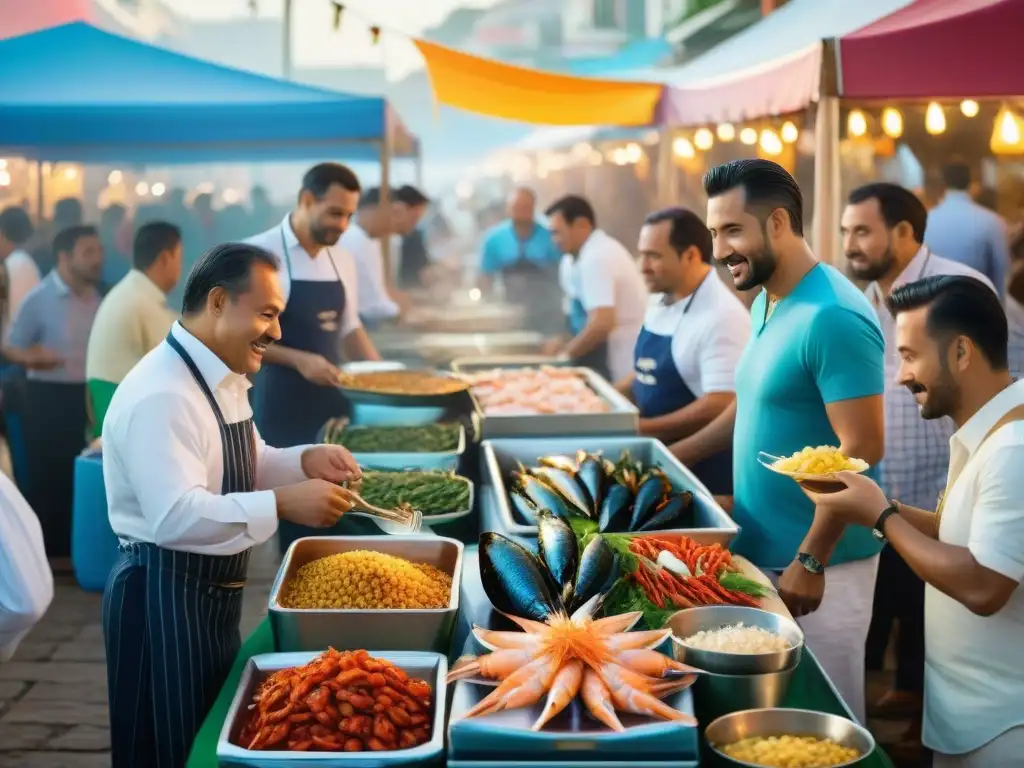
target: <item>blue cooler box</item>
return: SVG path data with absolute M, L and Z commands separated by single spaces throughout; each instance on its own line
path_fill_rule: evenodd
M 101 454 L 100 452 L 88 452 L 77 457 L 75 463 L 72 532 L 72 561 L 77 581 L 86 591 L 102 591 L 118 556 L 118 540 L 111 528 L 108 517 Z

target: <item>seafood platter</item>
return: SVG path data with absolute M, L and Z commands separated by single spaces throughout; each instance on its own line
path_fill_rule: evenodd
M 424 650 L 448 652 L 459 608 L 464 546 L 457 540 L 433 536 L 391 536 L 311 537 L 296 540 L 286 552 L 269 596 L 269 616 L 277 647 L 280 651 L 321 651 L 327 647 L 362 648 L 402 651 Z
M 430 370 L 416 370 L 385 364 L 377 364 L 373 369 L 343 369 L 338 385 L 351 405 L 353 418 L 358 424 L 375 425 L 387 424 L 406 425 L 430 424 L 441 419 L 448 409 L 460 402 L 468 388 L 466 383 L 447 373 Z
M 709 493 L 704 485 L 656 439 L 637 437 L 608 437 L 587 439 L 562 438 L 485 440 L 481 445 L 482 479 L 493 502 L 483 508 L 483 530 L 496 530 L 515 536 L 537 536 L 537 512 L 543 508 L 566 520 L 575 531 L 587 533 L 637 533 L 642 534 L 681 533 L 702 544 L 728 545 L 738 532 L 738 527 Z
M 482 435 L 484 439 L 523 436 L 610 435 L 636 435 L 639 428 L 639 411 L 607 381 L 589 368 L 552 364 L 552 358 L 499 358 L 463 358 L 453 362 L 452 369 L 468 383 L 470 394 L 482 419 Z
M 467 440 L 465 425 L 455 422 L 406 426 L 390 425 L 354 425 L 344 418 L 328 420 L 321 432 L 321 442 L 342 445 L 350 451 L 361 466 L 372 469 L 402 470 L 411 468 L 425 470 L 455 470 L 466 447 Z
M 445 681 L 448 660 L 440 653 L 339 651 L 330 648 L 320 653 L 274 653 L 251 657 L 246 666 L 218 742 L 217 755 L 220 764 L 276 768 L 293 765 L 369 767 L 415 765 L 439 761 L 443 755 L 446 712 Z

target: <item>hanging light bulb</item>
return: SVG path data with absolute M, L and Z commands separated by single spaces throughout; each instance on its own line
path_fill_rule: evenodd
M 946 131 L 946 121 L 943 109 L 939 103 L 932 102 L 927 106 L 925 118 L 925 127 L 927 132 L 932 135 L 939 135 Z
M 674 140 L 673 145 L 673 151 L 676 156 L 683 159 L 693 159 L 696 153 L 693 143 L 688 139 L 684 137 L 681 137 Z
M 736 131 L 734 126 L 730 123 L 722 123 L 717 126 L 717 135 L 719 140 L 725 142 L 730 142 L 734 140 L 736 136 Z
M 763 129 L 760 135 L 759 146 L 764 153 L 771 156 L 777 156 L 781 154 L 783 150 L 783 145 L 781 139 L 775 131 L 770 129 Z
M 625 147 L 625 157 L 628 164 L 634 164 L 639 163 L 643 156 L 643 151 L 639 144 L 632 142 Z
M 1007 155 L 1017 155 L 1024 154 L 1024 120 L 1006 106 L 1002 106 L 996 118 L 994 128 L 990 143 L 990 148 L 994 154 Z
M 966 99 L 961 102 L 960 107 L 961 112 L 965 117 L 972 118 L 978 115 L 980 111 L 980 106 L 977 101 L 970 99 Z
M 881 117 L 882 128 L 884 133 L 891 138 L 899 138 L 903 132 L 903 118 L 901 113 L 897 109 L 889 107 L 883 110 Z
M 864 136 L 867 132 L 867 118 L 861 110 L 855 109 L 850 112 L 848 116 L 848 134 L 853 137 L 859 137 Z
M 799 137 L 799 131 L 796 125 L 791 121 L 786 121 L 781 127 L 780 133 L 783 141 L 790 144 L 795 143 Z
M 758 132 L 753 128 L 747 127 L 742 130 L 739 135 L 741 142 L 746 145 L 753 145 L 757 143 L 758 139 Z
M 700 128 L 695 132 L 693 142 L 697 149 L 703 151 L 707 151 L 712 148 L 714 141 L 714 136 L 710 130 L 706 128 Z

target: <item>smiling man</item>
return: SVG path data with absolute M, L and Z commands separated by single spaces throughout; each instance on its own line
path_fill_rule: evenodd
M 880 546 L 867 531 L 845 528 L 814 518 L 814 506 L 791 479 L 766 470 L 756 459 L 760 451 L 784 457 L 806 446 L 838 445 L 844 453 L 877 465 L 883 454 L 884 343 L 874 311 L 861 292 L 837 270 L 816 260 L 803 236 L 803 197 L 793 177 L 784 168 L 767 160 L 741 160 L 711 169 L 704 179 L 715 260 L 727 265 L 738 290 L 763 289 L 752 306 L 752 336 L 736 372 L 736 401 L 699 433 L 673 445 L 673 451 L 688 466 L 734 445 L 734 515 L 742 530 L 733 548 L 778 579 L 780 595 L 801 624 L 808 643 L 856 716 L 864 719 L 864 646 L 869 625 Z

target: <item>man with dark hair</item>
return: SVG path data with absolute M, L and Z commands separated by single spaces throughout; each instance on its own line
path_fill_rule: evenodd
M 950 260 L 969 266 L 986 276 L 996 288 L 1000 297 L 1004 296 L 1010 259 L 1008 231 L 1005 224 L 998 215 L 976 203 L 970 196 L 971 170 L 963 162 L 953 162 L 943 169 L 945 192 L 943 199 L 929 214 L 925 242 L 935 252 Z
M 397 285 L 401 290 L 422 285 L 425 273 L 431 266 L 431 259 L 427 251 L 424 234 L 420 226 L 430 204 L 429 198 L 417 187 L 410 185 L 404 185 L 395 191 L 392 207 L 392 215 L 395 231 L 401 238 L 400 258 L 397 273 Z
M 27 212 L 22 207 L 10 206 L 0 212 L 0 256 L 6 276 L 5 302 L 0 319 L 3 334 L 8 333 L 11 323 L 25 297 L 40 281 L 39 269 L 30 254 L 24 249 L 34 232 L 31 220 Z
M 919 508 L 931 505 L 945 483 L 949 460 L 949 440 L 954 430 L 949 419 L 923 421 L 912 394 L 897 382 L 896 322 L 885 307 L 885 300 L 898 286 L 932 275 L 968 275 L 991 285 L 986 278 L 974 269 L 941 257 L 923 244 L 928 214 L 923 204 L 911 191 L 891 183 L 871 183 L 855 189 L 849 196 L 841 224 L 845 253 L 855 278 L 871 281 L 864 292 L 876 311 L 886 341 L 885 434 L 885 457 L 880 467 L 880 483 L 887 493 Z M 867 649 L 869 665 L 881 669 L 894 619 L 899 619 L 895 684 L 871 710 L 872 716 L 901 715 L 920 712 L 924 670 L 924 586 L 891 547 L 882 550 Z
M 93 437 L 100 437 L 105 412 L 118 385 L 129 371 L 151 350 L 163 341 L 177 316 L 168 306 L 167 297 L 179 281 L 182 269 L 182 235 L 178 227 L 166 222 L 156 221 L 142 225 L 135 234 L 133 250 L 133 269 L 110 290 L 100 304 L 89 338 L 86 361 L 86 374 L 91 407 Z
M 24 494 L 41 520 L 49 554 L 54 557 L 66 557 L 70 552 L 70 519 L 73 491 L 73 462 L 84 446 L 87 420 L 85 362 L 88 338 L 100 300 L 98 289 L 103 263 L 103 252 L 96 228 L 81 225 L 62 230 L 54 239 L 53 250 L 58 256 L 57 265 L 26 297 L 13 321 L 4 351 L 5 358 L 27 369 L 22 423 L 27 480 Z
M 735 371 L 750 334 L 750 317 L 737 296 L 722 282 L 711 263 L 713 250 L 711 235 L 701 218 L 686 208 L 669 208 L 648 214 L 639 236 L 641 271 L 651 295 L 635 350 L 635 370 L 618 386 L 638 407 L 640 414 L 640 433 L 670 443 L 693 434 L 718 416 L 735 401 Z M 732 495 L 732 447 L 690 468 L 714 495 Z
M 182 320 L 128 373 L 113 396 L 104 427 L 104 473 L 111 526 L 121 541 L 120 558 L 109 578 L 103 602 L 113 767 L 185 766 L 193 739 L 226 680 L 240 646 L 239 621 L 250 549 L 272 537 L 281 519 L 312 527 L 330 526 L 352 506 L 340 483 L 359 477 L 354 458 L 340 446 L 308 445 L 282 450 L 268 446 L 254 426 L 248 398 L 248 375 L 259 371 L 266 351 L 281 336 L 280 317 L 285 307 L 275 255 L 251 245 L 227 244 L 208 250 L 194 265 L 185 284 Z
M 353 258 L 356 271 L 359 315 L 363 322 L 369 324 L 398 318 L 402 310 L 398 300 L 405 302 L 404 295 L 389 289 L 391 275 L 387 275 L 382 249 L 382 240 L 391 236 L 393 228 L 390 215 L 381 205 L 381 190 L 375 187 L 368 190 L 361 196 L 356 216 L 339 241 L 339 246 Z
M 622 381 L 633 369 L 633 350 L 642 325 L 647 298 L 647 290 L 631 254 L 624 246 L 597 227 L 595 214 L 590 203 L 581 196 L 569 195 L 558 200 L 546 209 L 553 240 L 563 253 L 559 281 L 568 301 L 570 330 L 574 335 L 572 340 L 554 339 L 544 349 L 551 354 L 559 354 L 584 366 L 592 368 L 613 381 Z
M 884 341 L 875 312 L 861 292 L 835 268 L 818 262 L 803 236 L 803 198 L 794 177 L 774 162 L 759 159 L 735 161 L 709 170 L 703 181 L 709 199 L 707 222 L 713 238 L 715 259 L 727 266 L 739 291 L 762 287 L 751 309 L 753 335 L 736 372 L 736 401 L 704 429 L 671 447 L 684 464 L 691 465 L 734 444 L 734 516 L 741 529 L 733 548 L 778 579 L 779 593 L 805 631 L 806 641 L 857 718 L 864 721 L 864 655 L 880 547 L 868 532 L 828 525 L 814 516 L 814 507 L 791 479 L 765 469 L 758 461 L 758 451 L 786 457 L 808 446 L 837 446 L 845 454 L 875 465 L 882 459 L 884 443 Z
M 935 768 L 1017 768 L 1024 753 L 1024 716 L 1019 705 L 1024 682 L 1024 592 L 1018 588 L 1024 574 L 1024 381 L 1013 381 L 1007 366 L 1008 323 L 998 298 L 986 284 L 969 276 L 931 276 L 894 289 L 885 302 L 896 319 L 896 343 L 900 361 L 897 380 L 913 393 L 923 419 L 951 418 L 954 423 L 948 481 L 935 511 L 892 500 L 868 478 L 844 472 L 837 477 L 848 487 L 836 493 L 808 493 L 817 505 L 817 516 L 835 525 L 859 526 L 896 550 L 927 586 L 925 614 L 926 652 L 923 742 L 934 751 Z

